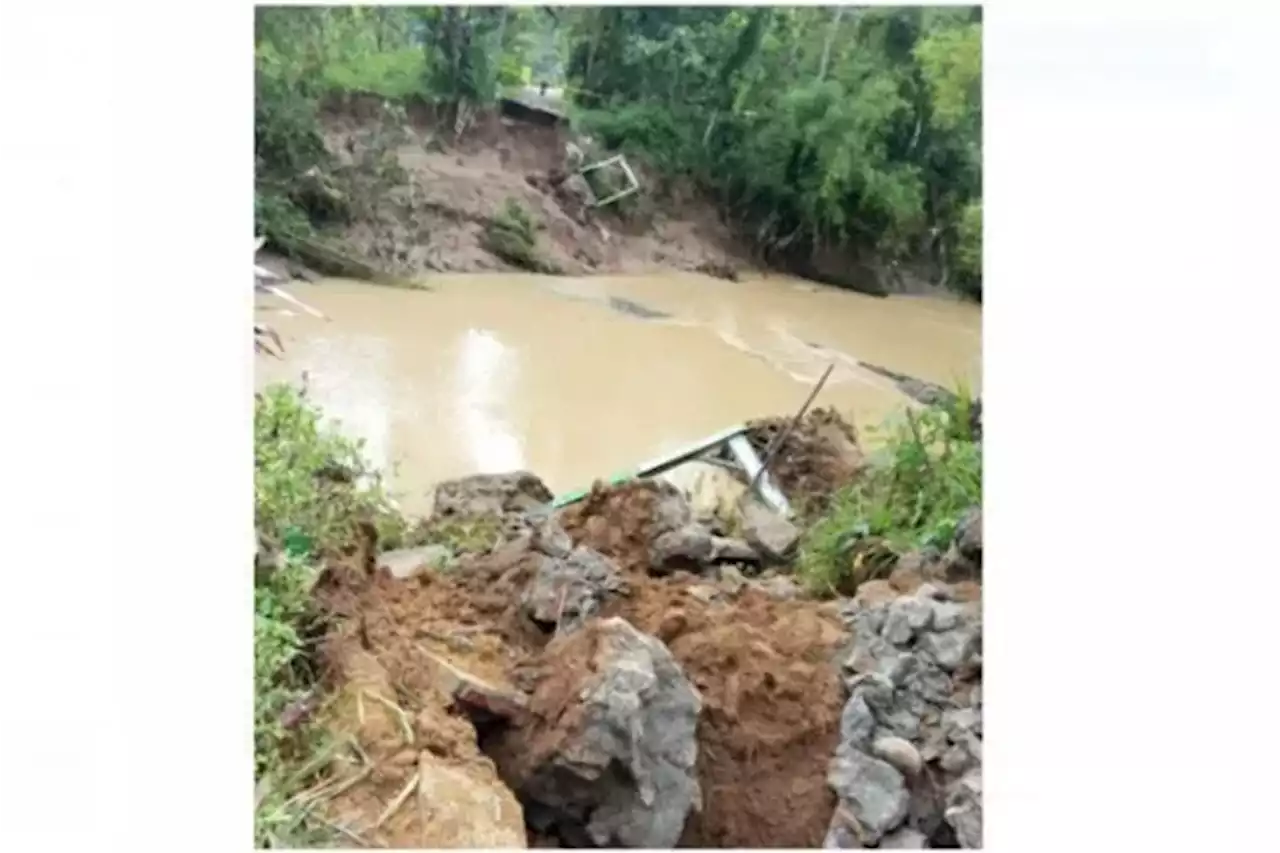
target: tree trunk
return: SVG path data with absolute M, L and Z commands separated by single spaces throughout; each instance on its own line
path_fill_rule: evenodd
M 818 81 L 824 80 L 827 72 L 831 49 L 834 38 L 838 30 L 845 6 L 838 6 L 835 11 L 833 20 L 829 28 L 822 55 L 820 67 L 818 74 Z
M 508 14 L 508 7 L 503 6 L 501 10 L 496 36 L 496 40 L 498 55 L 498 62 L 500 66 L 504 50 L 504 37 Z

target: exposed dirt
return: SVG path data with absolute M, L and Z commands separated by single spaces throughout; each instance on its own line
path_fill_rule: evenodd
M 658 502 L 657 485 L 647 481 L 638 481 L 615 487 L 604 487 L 597 484 L 583 500 L 567 507 L 559 514 L 558 521 L 576 544 L 585 545 L 613 559 L 625 573 L 636 576 L 645 576 L 648 563 L 649 544 L 656 534 L 654 513 Z
M 465 561 L 452 573 L 427 572 L 402 581 L 377 566 L 375 534 L 366 528 L 364 541 L 347 558 L 331 561 L 316 587 L 317 601 L 330 618 L 320 655 L 328 683 L 338 696 L 322 717 L 328 730 L 353 737 L 367 761 L 335 767 L 335 777 L 353 783 L 329 801 L 325 816 L 333 825 L 345 826 L 362 844 L 400 848 L 447 847 L 520 847 L 527 841 L 522 808 L 484 752 L 484 724 L 524 714 L 523 692 L 511 679 L 547 639 L 518 615 L 516 602 L 537 556 L 517 542 Z M 431 801 L 449 803 L 448 808 L 433 807 Z
M 699 747 L 698 770 L 704 798 L 703 812 L 691 818 L 680 844 L 692 847 L 820 847 L 836 800 L 826 785 L 827 762 L 836 745 L 844 692 L 832 660 L 845 634 L 833 606 L 813 601 L 783 601 L 746 587 L 722 602 L 710 602 L 699 592 L 704 583 L 693 577 L 649 578 L 645 572 L 658 495 L 655 483 L 639 482 L 613 488 L 596 488 L 586 500 L 566 510 L 559 520 L 573 539 L 615 559 L 630 575 L 632 595 L 605 607 L 604 616 L 618 615 L 665 642 L 702 695 L 705 705 L 698 732 Z M 556 660 L 556 669 L 572 663 Z
M 403 846 L 451 846 L 477 839 L 476 831 L 417 810 L 414 795 L 373 829 L 414 778 L 435 780 L 480 809 L 495 810 L 483 839 L 498 847 L 526 841 L 520 809 L 485 753 L 485 719 L 519 720 L 532 711 L 525 698 L 550 689 L 547 678 L 567 679 L 590 658 L 577 643 L 555 643 L 518 612 L 519 595 L 540 560 L 527 535 L 482 556 L 462 559 L 453 570 L 399 581 L 375 566 L 372 531 L 355 555 L 331 564 L 316 590 L 321 604 L 333 617 L 321 653 L 340 698 L 327 713 L 329 727 L 354 734 L 373 765 L 367 776 L 332 800 L 328 817 L 357 829 L 370 843 Z M 703 793 L 703 810 L 688 820 L 681 847 L 819 847 L 836 803 L 825 777 L 836 744 L 844 692 L 833 660 L 846 635 L 833 605 L 807 600 L 781 600 L 742 584 L 708 597 L 708 580 L 683 573 L 661 578 L 648 577 L 648 541 L 665 523 L 659 484 L 642 482 L 614 488 L 598 487 L 587 500 L 562 512 L 559 520 L 572 539 L 614 558 L 626 573 L 630 594 L 607 603 L 600 617 L 620 616 L 665 642 L 703 698 L 697 770 Z M 529 728 L 550 739 L 570 720 Z M 551 840 L 528 836 L 528 844 L 545 847 Z
M 831 494 L 854 480 L 866 464 L 859 446 L 855 428 L 833 408 L 819 408 L 809 412 L 789 435 L 767 465 L 776 482 L 802 515 L 818 513 L 824 509 Z M 774 417 L 748 421 L 748 437 L 762 459 L 777 437 L 790 423 L 790 417 Z
M 844 695 L 832 658 L 844 635 L 835 614 L 815 602 L 779 601 L 751 588 L 724 604 L 711 604 L 694 594 L 687 580 L 642 583 L 633 598 L 616 609 L 637 627 L 664 640 L 704 699 L 704 711 L 698 727 L 698 770 L 704 798 L 703 811 L 689 820 L 681 844 L 692 847 L 820 847 L 835 801 L 826 784 L 827 762 L 835 747 Z
M 538 250 L 547 263 L 569 275 L 596 272 L 626 273 L 678 269 L 733 274 L 746 257 L 709 203 L 688 192 L 667 192 L 660 213 L 648 195 L 630 204 L 625 218 L 615 209 L 587 210 L 571 182 L 564 183 L 566 131 L 555 127 L 542 127 L 488 113 L 478 114 L 459 136 L 429 108 L 419 105 L 399 114 L 387 110 L 379 99 L 354 97 L 330 105 L 322 117 L 325 143 L 353 184 L 354 217 L 342 237 L 357 254 L 390 274 L 411 277 L 432 271 L 492 271 L 512 268 L 483 247 L 485 227 L 510 199 L 522 205 L 538 224 Z M 636 168 L 643 187 L 652 191 L 657 185 Z

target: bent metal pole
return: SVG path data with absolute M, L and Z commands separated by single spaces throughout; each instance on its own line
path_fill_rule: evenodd
M 760 468 L 750 482 L 746 494 L 750 494 L 754 492 L 760 479 L 767 470 L 770 463 L 786 439 L 796 428 L 819 393 L 836 366 L 833 361 L 825 370 L 801 407 L 784 429 L 779 432 L 768 447 L 762 459 Z

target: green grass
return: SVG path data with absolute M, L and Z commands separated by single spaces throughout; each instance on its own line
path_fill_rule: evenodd
M 982 502 L 982 449 L 970 432 L 970 416 L 974 402 L 969 389 L 961 385 L 957 390 L 957 399 L 947 407 L 908 412 L 881 428 L 884 443 L 873 456 L 870 468 L 857 482 L 834 495 L 827 512 L 804 532 L 796 575 L 814 592 L 851 594 L 861 582 L 885 575 L 903 552 L 928 545 L 944 548 L 953 538 L 960 516 L 969 508 Z
M 424 94 L 427 66 L 425 53 L 419 48 L 411 47 L 394 51 L 368 53 L 339 58 L 326 65 L 322 73 L 325 86 L 333 92 L 367 92 L 377 94 L 389 99 L 397 100 Z
M 313 844 L 326 833 L 312 820 L 300 792 L 324 769 L 325 734 L 306 722 L 289 728 L 281 721 L 287 709 L 309 696 L 319 701 L 310 644 L 319 633 L 319 615 L 313 605 L 312 590 L 325 556 L 340 553 L 355 540 L 359 523 L 370 522 L 379 530 L 380 542 L 390 548 L 404 540 L 407 524 L 389 502 L 379 479 L 366 469 L 359 442 L 349 440 L 323 423 L 320 411 L 298 390 L 284 385 L 268 388 L 255 401 L 255 523 L 260 536 L 277 555 L 272 568 L 254 574 L 255 781 L 263 793 L 255 807 L 255 840 L 259 846 L 277 847 Z

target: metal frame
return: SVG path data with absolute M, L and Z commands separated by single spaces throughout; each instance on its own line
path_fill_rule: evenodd
M 592 198 L 591 207 L 602 207 L 637 192 L 640 188 L 638 180 L 626 161 L 624 155 L 619 154 L 579 169 L 578 174 L 584 176 L 588 172 L 598 170 L 611 165 L 616 165 L 623 171 L 628 183 L 627 187 L 601 200 L 597 200 L 587 181 L 587 186 Z
M 739 425 L 713 435 L 673 453 L 646 463 L 632 471 L 614 475 L 607 480 L 608 485 L 616 485 L 634 480 L 653 477 L 687 462 L 701 458 L 719 463 L 723 462 L 744 472 L 749 482 L 753 483 L 761 498 L 774 510 L 788 518 L 792 511 L 786 498 L 765 469 L 763 463 L 747 438 L 745 425 Z M 551 506 L 557 509 L 578 502 L 587 496 L 589 488 L 572 492 L 556 497 Z

